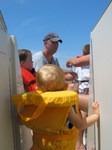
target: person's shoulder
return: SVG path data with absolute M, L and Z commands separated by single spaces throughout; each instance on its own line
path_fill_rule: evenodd
M 58 60 L 58 58 L 54 55 L 53 54 L 53 59 L 56 60 Z
M 21 72 L 23 77 L 25 75 L 26 77 L 26 74 L 30 74 L 32 73 L 28 70 L 21 67 Z
M 39 51 L 35 53 L 32 55 L 35 56 L 42 54 L 42 51 Z
M 37 51 L 39 52 L 34 53 L 32 56 L 33 60 L 34 59 L 42 55 L 42 51 Z

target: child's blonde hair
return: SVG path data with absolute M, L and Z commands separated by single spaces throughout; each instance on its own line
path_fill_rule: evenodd
M 47 64 L 45 65 L 39 69 L 37 73 L 36 74 L 36 79 L 38 87 L 38 90 L 40 90 L 44 92 L 49 91 L 55 91 L 64 90 L 65 88 L 65 80 L 64 73 L 62 69 L 55 65 L 49 64 Z

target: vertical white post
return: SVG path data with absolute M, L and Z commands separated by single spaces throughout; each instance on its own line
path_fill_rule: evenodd
M 11 106 L 10 88 L 10 84 L 9 67 L 9 59 L 7 53 L 8 55 L 8 45 L 7 36 L 6 27 L 3 19 L 1 13 L 0 15 L 0 150 L 14 150 L 15 145 L 14 144 L 12 121 Z
M 90 102 L 96 100 L 98 100 L 100 103 L 100 120 L 99 124 L 94 127 L 90 127 L 88 133 L 88 150 L 92 150 L 93 147 L 96 150 L 111 150 L 112 148 L 112 142 L 111 137 L 112 129 L 112 119 L 111 115 L 112 111 L 112 101 L 111 97 L 112 91 L 111 85 L 112 86 L 111 82 L 112 78 L 112 0 L 109 5 L 103 14 L 100 19 L 91 33 L 91 71 L 92 75 L 90 80 L 92 81 L 92 91 L 94 95 L 91 95 L 90 93 Z M 94 137 L 91 136 L 95 135 L 94 136 Z
M 10 68 L 11 68 L 10 72 L 11 88 L 11 95 L 20 94 L 20 93 L 24 93 L 23 83 L 21 73 L 19 59 L 17 43 L 15 36 L 10 36 L 8 39 L 9 47 L 9 51 L 8 55 L 10 59 Z M 32 137 L 31 130 L 24 126 L 25 125 L 20 126 L 18 125 L 17 120 L 17 110 L 14 106 L 14 104 L 12 108 L 13 114 L 13 122 L 14 128 L 13 128 L 14 130 L 15 142 L 17 145 L 17 150 L 20 150 L 20 146 L 21 148 L 21 150 L 28 150 L 31 148 L 32 144 Z
M 20 68 L 18 52 L 18 49 L 16 39 L 14 36 L 8 36 L 7 31 L 7 29 L 2 15 L 0 11 L 0 150 L 29 150 L 32 144 L 32 139 L 31 130 L 30 130 L 24 126 L 19 126 L 17 120 L 17 110 L 15 106 L 13 105 L 12 104 L 11 96 L 15 94 L 23 93 L 24 91 L 21 73 Z

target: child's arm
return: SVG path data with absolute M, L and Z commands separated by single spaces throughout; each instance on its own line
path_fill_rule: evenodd
M 68 116 L 68 120 L 77 128 L 81 130 L 86 128 L 94 124 L 98 119 L 100 114 L 99 113 L 99 104 L 100 103 L 97 102 L 93 103 L 92 108 L 92 115 L 89 116 L 85 118 L 80 118 L 75 112 L 73 108 L 71 108 L 71 109 Z

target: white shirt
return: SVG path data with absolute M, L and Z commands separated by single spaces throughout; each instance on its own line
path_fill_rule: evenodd
M 36 53 L 32 56 L 33 62 L 33 67 L 34 67 L 37 72 L 43 65 L 48 64 L 48 62 L 44 55 L 43 55 L 42 51 L 40 51 Z M 57 58 L 53 56 L 52 59 L 51 65 L 52 64 L 59 66 L 60 66 Z
M 78 75 L 78 80 L 80 81 L 89 80 L 90 68 L 90 66 L 85 66 L 81 67 L 76 67 L 76 70 L 75 71 Z M 81 94 L 85 94 L 85 89 L 88 88 L 89 88 L 89 82 L 83 82 L 79 84 L 79 93 Z

